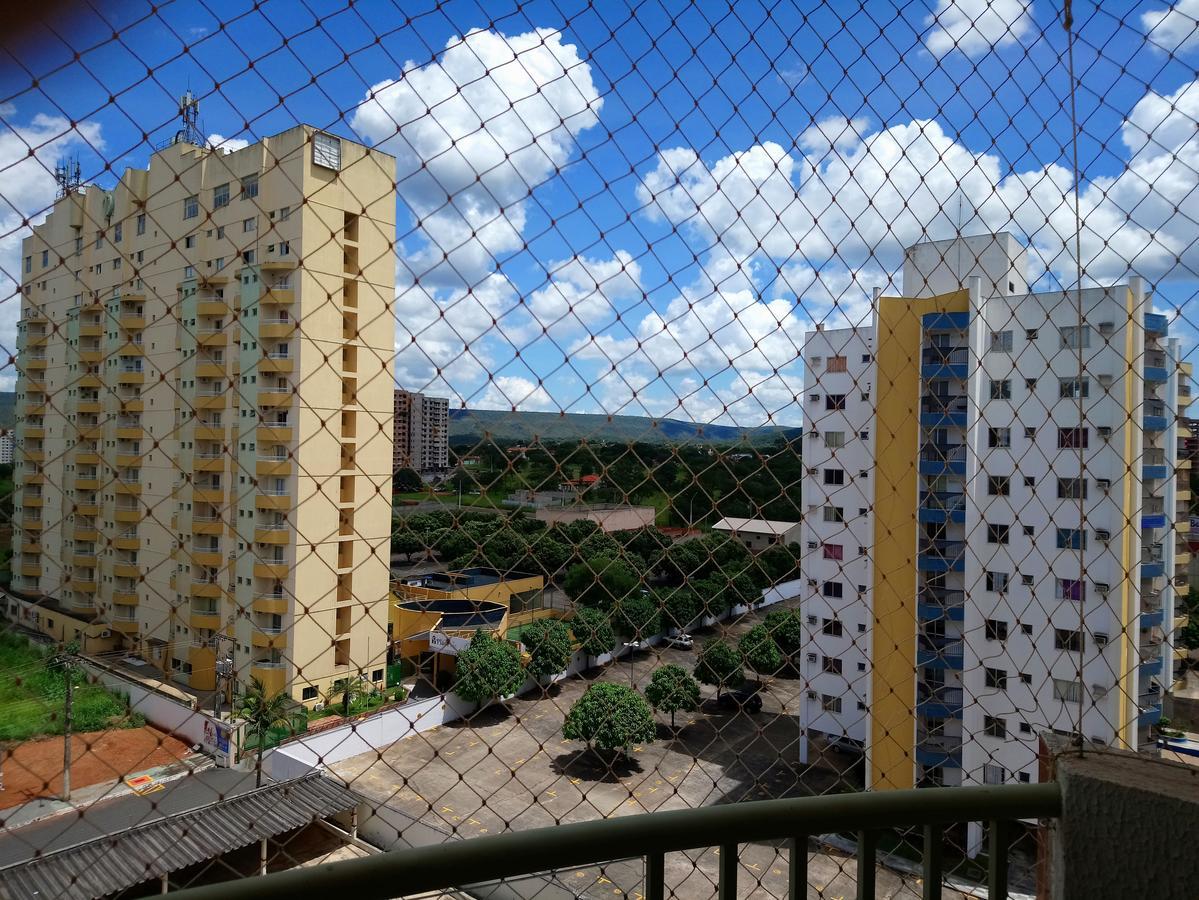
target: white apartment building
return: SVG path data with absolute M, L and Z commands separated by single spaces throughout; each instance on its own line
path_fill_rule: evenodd
M 1033 293 L 1026 290 L 1024 251 L 1009 235 L 990 235 L 911 247 L 904 268 L 905 297 L 878 298 L 872 327 L 810 333 L 805 346 L 805 613 L 811 632 L 805 726 L 864 742 L 871 785 L 877 788 L 1036 781 L 1038 734 L 1049 729 L 1135 750 L 1161 715 L 1162 692 L 1170 683 L 1172 661 L 1167 653 L 1174 612 L 1175 420 L 1180 373 L 1177 347 L 1138 279 L 1114 287 Z M 866 647 L 823 625 L 832 612 L 865 628 Z M 864 663 L 869 676 L 861 686 L 829 674 Z M 982 829 L 973 826 L 969 842 L 978 847 Z M 863 723 L 849 716 L 864 701 Z

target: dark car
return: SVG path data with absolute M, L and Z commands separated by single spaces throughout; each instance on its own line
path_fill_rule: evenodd
M 722 693 L 718 700 L 718 708 L 751 713 L 759 713 L 762 709 L 763 705 L 761 696 L 753 689 L 740 689 Z

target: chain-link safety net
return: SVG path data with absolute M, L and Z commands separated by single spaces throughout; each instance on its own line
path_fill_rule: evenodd
M 210 0 L 159 3 L 90 1 L 16 10 L 0 41 L 0 402 L 0 609 L 0 882 L 13 898 L 132 896 L 562 824 L 764 800 L 909 788 L 1041 783 L 1054 752 L 1199 755 L 1199 722 L 1162 717 L 1168 696 L 1199 690 L 1191 657 L 1192 372 L 1199 282 L 1199 3 L 1008 0 L 701 2 Z M 642 857 L 566 867 L 532 849 L 526 876 L 472 889 L 446 871 L 447 896 L 708 898 L 733 869 L 741 897 L 784 897 L 799 853 L 810 897 L 862 896 L 863 870 L 885 896 L 932 896 L 917 826 L 869 831 L 876 867 L 857 867 L 868 820 L 847 831 L 667 852 L 657 895 Z M 947 896 L 967 896 L 1001 848 L 1012 892 L 1035 892 L 1038 820 L 1019 821 L 996 842 L 969 810 L 937 837 Z

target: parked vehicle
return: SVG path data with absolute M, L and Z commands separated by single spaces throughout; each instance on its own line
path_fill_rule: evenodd
M 665 637 L 663 641 L 664 645 L 669 648 L 683 650 L 692 650 L 694 646 L 694 642 L 692 636 L 686 633 L 680 633 L 675 635 Z
M 761 696 L 756 690 L 747 688 L 725 692 L 721 695 L 718 701 L 718 708 L 751 713 L 761 712 L 763 705 Z

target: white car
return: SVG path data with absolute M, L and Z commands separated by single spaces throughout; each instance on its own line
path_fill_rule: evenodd
M 683 633 L 665 637 L 663 642 L 666 647 L 682 650 L 692 650 L 694 645 L 693 639 L 689 634 Z

